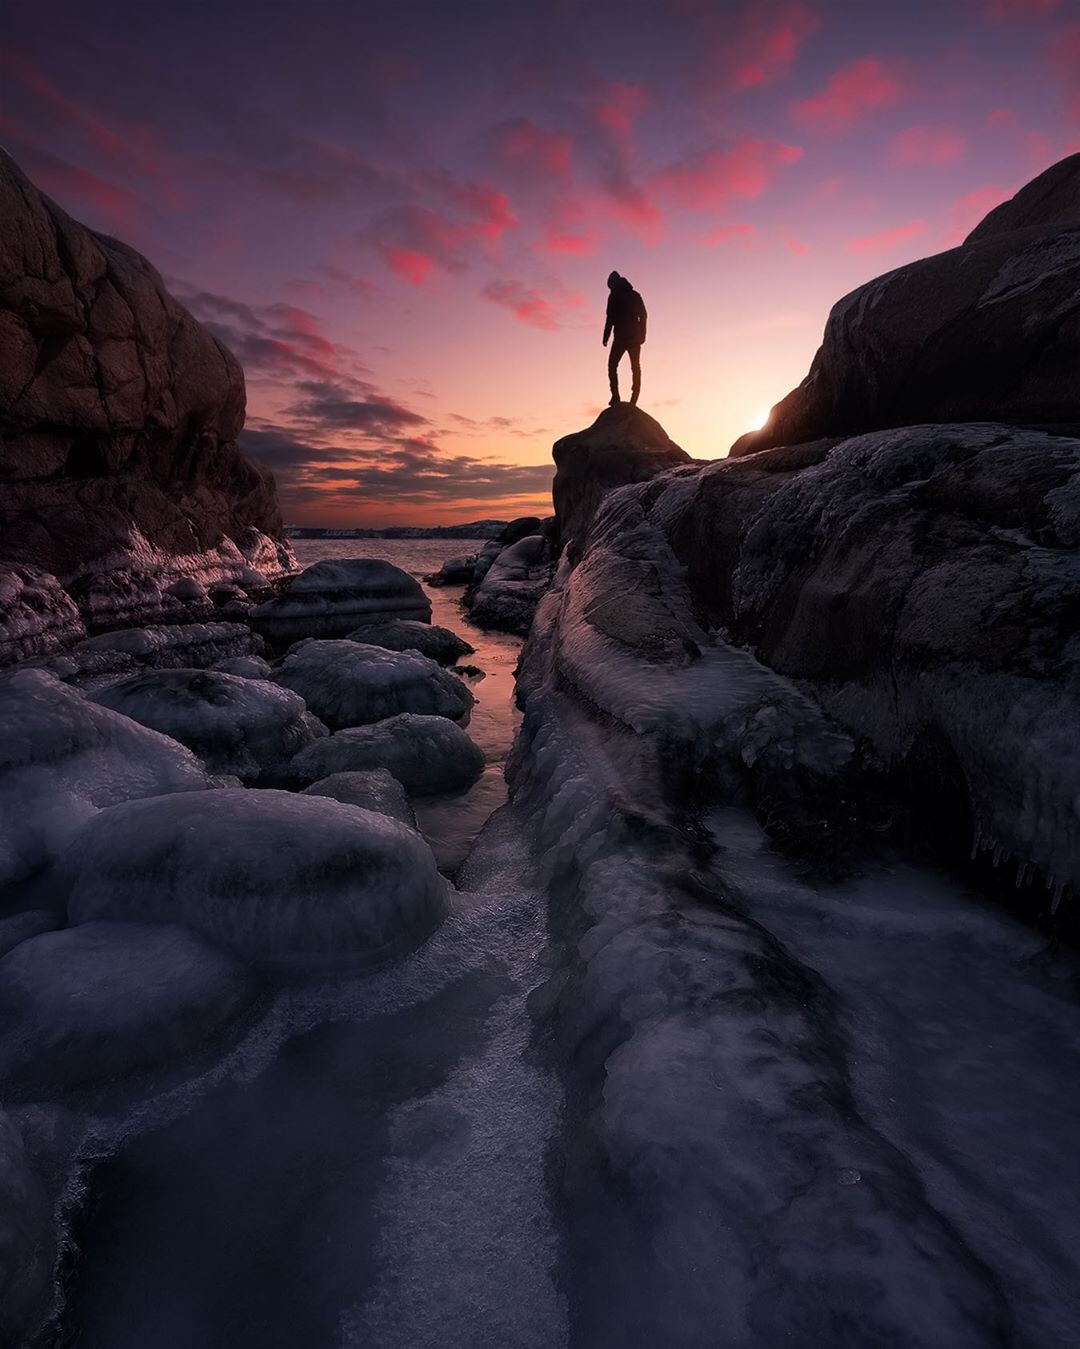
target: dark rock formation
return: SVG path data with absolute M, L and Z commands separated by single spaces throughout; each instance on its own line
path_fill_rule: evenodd
M 637 408 L 625 403 L 604 410 L 589 429 L 564 437 L 554 444 L 553 454 L 557 470 L 553 485 L 556 548 L 567 552 L 572 562 L 579 558 L 590 524 L 603 497 L 615 488 L 627 484 L 645 481 L 666 470 L 692 462 L 689 455 L 670 440 L 660 424 Z
M 348 634 L 348 639 L 397 651 L 415 650 L 444 666 L 451 665 L 474 651 L 473 647 L 450 629 L 414 620 L 400 619 L 387 619 L 365 624 Z
M 235 443 L 244 418 L 244 376 L 233 356 L 170 296 L 156 270 L 132 248 L 80 226 L 33 187 L 9 157 L 0 151 L 0 483 L 0 567 L 9 578 L 16 566 L 41 568 L 70 591 L 90 629 L 190 617 L 182 596 L 163 594 L 179 578 L 261 585 L 292 566 L 270 475 L 240 454 Z M 0 660 L 53 651 L 65 638 L 68 606 L 57 604 L 57 622 L 28 618 L 21 602 L 0 609 Z
M 306 638 L 341 638 L 364 623 L 398 618 L 429 622 L 432 607 L 420 584 L 405 571 L 382 559 L 357 558 L 321 561 L 309 567 L 288 583 L 281 593 L 252 611 L 251 621 L 256 630 L 278 647 Z
M 920 423 L 993 421 L 1011 424 L 1080 429 L 1080 153 L 1058 163 L 989 215 L 959 248 L 904 266 L 857 289 L 833 306 L 819 350 L 803 383 L 775 406 L 765 427 L 738 439 L 730 452 L 735 457 L 773 446 Z
M 479 584 L 472 590 L 468 599 L 469 616 L 478 626 L 523 635 L 528 633 L 537 605 L 551 584 L 555 561 L 549 538 L 539 533 L 522 536 L 515 542 L 503 547 L 487 568 Z

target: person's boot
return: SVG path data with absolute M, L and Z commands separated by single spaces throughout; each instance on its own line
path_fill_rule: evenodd
M 640 380 L 634 380 L 630 402 L 632 406 L 637 406 L 640 392 Z

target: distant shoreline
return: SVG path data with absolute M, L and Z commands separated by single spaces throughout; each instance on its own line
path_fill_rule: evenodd
M 286 525 L 286 536 L 291 539 L 361 539 L 384 538 L 424 539 L 433 538 L 487 539 L 497 537 L 506 526 L 507 522 L 499 520 L 483 520 L 460 525 L 444 526 L 390 526 L 383 528 L 338 528 L 295 526 Z

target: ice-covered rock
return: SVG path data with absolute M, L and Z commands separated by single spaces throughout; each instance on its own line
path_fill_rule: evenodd
M 177 742 L 116 713 L 92 703 L 44 671 L 18 670 L 0 676 L 0 885 L 23 878 L 52 861 L 87 819 L 103 808 L 131 798 L 197 790 L 211 785 L 205 769 L 191 752 Z
M 743 435 L 731 449 L 732 455 L 877 429 L 935 422 L 995 422 L 1080 428 L 1080 389 L 1075 374 L 1080 357 L 1080 316 L 1075 299 L 1080 287 L 1080 153 L 1051 167 L 987 216 L 958 248 L 903 266 L 871 281 L 838 301 L 830 314 L 821 346 L 804 381 L 776 405 L 763 429 Z
M 353 805 L 391 817 L 411 827 L 416 828 L 416 817 L 402 784 L 385 769 L 379 768 L 363 771 L 350 771 L 333 773 L 305 788 L 303 794 L 327 797 L 349 805 Z
M 431 605 L 418 581 L 403 570 L 382 559 L 327 559 L 310 566 L 291 580 L 277 596 L 253 610 L 250 620 L 257 631 L 279 647 L 307 637 L 320 638 L 342 637 L 365 622 L 394 618 L 430 621 Z
M 0 920 L 0 958 L 28 939 L 58 927 L 57 919 L 50 911 L 42 909 L 33 909 L 20 912 Z
M 256 655 L 229 658 L 216 664 L 212 668 L 219 672 L 250 679 L 269 679 L 272 671 L 270 663 L 260 656 Z
M 596 510 L 607 493 L 622 485 L 646 481 L 669 469 L 691 463 L 690 456 L 669 439 L 661 424 L 634 406 L 624 403 L 605 409 L 588 429 L 558 439 L 552 450 L 557 469 L 552 488 L 555 517 L 556 547 L 576 562 L 581 553 Z
M 77 659 L 85 653 L 113 652 L 128 655 L 140 665 L 157 669 L 202 667 L 228 659 L 260 654 L 264 648 L 261 639 L 242 623 L 214 622 L 182 625 L 141 627 L 107 632 L 79 643 L 69 655 Z
M 248 970 L 179 926 L 101 921 L 33 936 L 0 959 L 0 1077 L 11 1089 L 51 1091 L 109 1079 L 178 1058 L 221 1029 L 243 1009 L 253 993 Z
M 448 628 L 412 620 L 394 619 L 365 624 L 347 635 L 350 640 L 382 647 L 395 651 L 414 650 L 444 666 L 452 665 L 475 650 L 471 645 Z
M 33 565 L 0 564 L 0 667 L 33 657 L 44 656 L 71 645 L 85 636 L 85 627 L 74 602 L 54 576 Z
M 74 924 L 103 919 L 181 924 L 244 961 L 289 972 L 338 965 L 356 968 L 404 953 L 424 940 L 446 912 L 447 891 L 428 846 L 416 832 L 387 817 L 323 797 L 255 789 L 223 789 L 126 803 L 90 820 L 64 857 L 64 872 L 69 888 L 69 915 Z
M 550 585 L 554 570 L 554 559 L 549 540 L 542 534 L 530 534 L 502 548 L 486 570 L 481 581 L 470 593 L 468 600 L 469 616 L 478 626 L 527 635 L 537 605 Z
M 53 1273 L 57 1255 L 57 1237 L 54 1223 L 52 1198 L 45 1183 L 34 1167 L 22 1133 L 11 1112 L 0 1111 L 0 1343 L 16 1349 L 36 1343 L 36 1338 L 53 1309 L 54 1295 Z
M 300 752 L 292 762 L 292 772 L 304 782 L 314 782 L 336 773 L 384 768 L 396 778 L 411 795 L 431 795 L 465 789 L 478 779 L 484 768 L 484 754 L 459 725 L 443 717 L 405 713 L 368 726 L 342 730 Z
M 69 591 L 89 628 L 183 618 L 187 602 L 165 592 L 180 578 L 192 578 L 201 586 L 258 572 L 262 584 L 296 565 L 285 541 L 271 475 L 241 455 L 235 443 L 244 417 L 244 375 L 231 354 L 172 297 L 149 262 L 126 244 L 84 228 L 38 191 L 6 154 L 0 152 L 0 420 L 3 425 L 0 471 L 5 486 L 0 505 L 0 562 L 41 567 Z
M 478 553 L 470 553 L 456 556 L 445 561 L 437 572 L 424 578 L 428 584 L 437 587 L 469 584 L 473 577 L 473 573 L 478 557 Z
M 462 681 L 416 650 L 393 651 L 353 640 L 312 640 L 301 642 L 289 652 L 272 675 L 278 683 L 298 693 L 316 715 L 333 730 L 380 721 L 405 711 L 460 720 L 467 716 L 475 700 Z
M 212 773 L 232 775 L 247 783 L 282 767 L 300 750 L 327 731 L 308 710 L 302 697 L 263 678 L 252 679 L 211 670 L 168 669 L 145 671 L 110 684 L 88 696 L 97 703 L 175 739 L 192 750 Z

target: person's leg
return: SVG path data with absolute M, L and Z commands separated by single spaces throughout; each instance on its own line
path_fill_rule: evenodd
M 609 380 L 612 398 L 610 403 L 613 405 L 621 401 L 619 393 L 618 378 L 618 365 L 627 348 L 618 338 L 613 336 L 608 363 Z
M 632 373 L 632 389 L 631 404 L 636 406 L 639 398 L 641 379 L 640 352 L 640 345 L 635 344 L 628 347 Z

